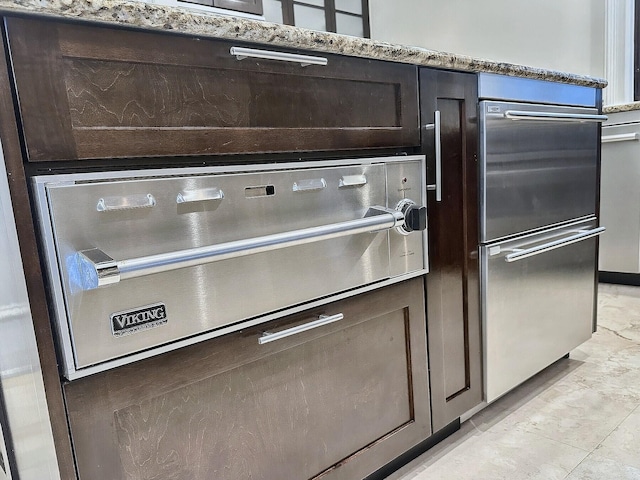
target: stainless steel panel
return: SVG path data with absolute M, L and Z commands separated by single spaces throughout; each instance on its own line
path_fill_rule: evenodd
M 484 99 L 507 100 L 525 102 L 592 107 L 596 107 L 597 92 L 596 88 L 525 78 L 486 73 L 482 73 L 478 75 L 479 98 Z
M 397 162 L 386 164 L 388 207 L 395 208 L 401 201 L 410 200 L 419 205 L 426 205 L 426 169 L 423 163 L 419 168 L 416 162 Z M 390 276 L 395 277 L 409 272 L 428 269 L 427 258 L 428 233 L 426 229 L 422 232 L 413 232 L 407 236 L 393 232 L 389 235 L 390 251 Z
M 137 178 L 101 181 L 86 175 L 63 177 L 58 185 L 52 177 L 38 179 L 40 193 L 46 192 L 51 214 L 42 213 L 43 225 L 50 219 L 55 236 L 55 244 L 49 243 L 50 254 L 55 249 L 59 265 L 51 264 L 51 278 L 61 277 L 63 287 L 56 297 L 60 335 L 65 353 L 65 367 L 69 377 L 75 376 L 75 370 L 222 327 L 228 327 L 239 322 L 339 292 L 389 278 L 392 270 L 401 276 L 410 269 L 422 271 L 426 262 L 420 247 L 425 236 L 420 232 L 405 236 L 396 232 L 364 233 L 155 274 L 143 277 L 123 279 L 120 283 L 82 292 L 70 263 L 78 251 L 97 248 L 117 259 L 135 258 L 269 235 L 362 218 L 370 206 L 387 205 L 386 164 L 364 162 L 364 165 L 342 165 L 325 168 L 273 170 L 244 173 L 211 174 L 205 169 L 194 175 L 159 177 L 168 173 L 160 171 L 131 174 Z M 125 335 L 113 329 L 119 314 L 159 304 L 165 305 L 166 319 L 146 329 L 134 329 L 135 333 Z M 99 198 L 150 194 L 155 200 L 155 207 L 112 211 L 98 211 L 96 205 Z M 423 159 L 402 160 L 396 176 L 419 187 L 423 169 Z M 186 203 L 176 203 L 179 192 L 208 190 L 216 187 L 225 193 L 222 198 Z M 294 184 L 317 178 L 325 179 L 327 188 L 308 190 L 293 189 Z M 340 178 L 355 175 L 365 176 L 368 183 L 339 188 Z M 245 194 L 247 189 L 265 192 L 260 196 Z M 65 331 L 67 314 L 70 327 Z
M 487 401 L 491 402 L 566 354 L 591 337 L 595 286 L 596 238 L 590 238 L 511 263 L 506 261 L 506 256 L 522 249 L 527 249 L 574 236 L 577 232 L 595 229 L 597 225 L 595 218 L 497 244 L 481 247 L 482 291 L 484 346 L 485 392 Z
M 520 232 L 530 232 L 577 218 L 584 218 L 595 214 L 598 183 L 598 148 L 597 139 L 599 126 L 595 123 L 570 122 L 564 121 L 510 119 L 505 117 L 505 112 L 512 110 L 531 112 L 590 115 L 598 112 L 594 109 L 564 107 L 484 101 L 480 103 L 480 153 L 481 157 L 480 174 L 480 229 L 481 243 L 487 243 L 510 237 Z
M 15 459 L 16 477 L 22 480 L 60 479 L 34 331 L 25 281 L 4 161 L 0 147 L 0 252 L 0 326 L 0 382 L 8 425 L 3 425 L 4 434 Z M 2 453 L 6 461 L 6 449 Z M 7 468 L 7 476 L 12 476 Z
M 602 132 L 603 141 L 602 148 L 600 221 L 607 227 L 607 231 L 600 240 L 599 261 L 599 270 L 604 271 L 640 274 L 640 140 L 640 123 L 603 127 Z M 622 137 L 630 140 L 604 143 L 604 138 Z

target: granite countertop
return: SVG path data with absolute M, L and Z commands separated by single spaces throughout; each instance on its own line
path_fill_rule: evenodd
M 623 112 L 633 111 L 640 110 L 640 102 L 631 102 L 631 103 L 612 105 L 607 106 L 603 107 L 603 114 L 609 114 Z
M 242 41 L 321 52 L 338 54 L 465 71 L 495 73 L 528 78 L 541 79 L 586 86 L 603 88 L 607 82 L 603 79 L 475 58 L 416 47 L 405 46 L 324 32 L 318 32 L 290 26 L 231 16 L 202 13 L 194 10 L 133 1 L 99 0 L 18 0 L 14 1 L 0 0 L 0 11 L 5 14 L 27 14 L 103 24 L 134 27 L 152 30 L 169 31 L 192 35 Z

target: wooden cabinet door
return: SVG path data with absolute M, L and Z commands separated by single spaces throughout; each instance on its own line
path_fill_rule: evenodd
M 433 429 L 437 431 L 482 401 L 481 323 L 479 297 L 477 157 L 478 134 L 477 125 L 477 79 L 475 75 L 426 69 L 420 69 L 421 119 L 423 126 L 434 123 L 435 112 L 439 110 L 441 122 L 440 130 L 442 178 L 441 201 L 436 201 L 436 191 L 428 191 L 429 262 L 431 268 L 426 280 L 428 333 L 431 376 Z M 435 184 L 435 129 L 423 129 L 423 149 L 428 161 L 428 184 Z
M 216 7 L 230 9 L 232 10 L 261 15 L 263 14 L 263 9 L 262 0 L 214 0 L 214 6 Z
M 229 51 L 239 43 L 169 34 L 12 18 L 8 18 L 6 26 L 26 148 L 29 161 L 279 152 L 329 151 L 414 146 L 419 144 L 417 92 L 417 66 L 333 55 L 312 54 L 327 58 L 327 65 L 303 65 L 299 62 L 251 58 L 239 59 Z
M 187 479 L 194 480 L 283 479 L 336 479 L 353 480 L 365 477 L 429 436 L 430 422 L 423 279 L 419 278 L 318 308 L 290 317 L 68 383 L 64 388 L 80 480 Z M 308 322 L 323 314 L 344 314 L 342 320 L 259 346 L 258 340 L 264 331 L 277 332 Z

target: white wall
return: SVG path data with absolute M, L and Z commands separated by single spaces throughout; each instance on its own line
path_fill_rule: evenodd
M 476 57 L 599 77 L 604 77 L 604 47 L 606 2 L 602 0 L 370 0 L 371 35 L 373 39 L 468 55 Z

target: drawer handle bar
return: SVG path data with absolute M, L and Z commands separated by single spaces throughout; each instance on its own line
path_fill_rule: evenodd
M 603 143 L 623 142 L 626 141 L 637 141 L 639 138 L 637 133 L 629 133 L 625 134 L 611 135 L 602 136 L 601 141 Z
M 605 115 L 583 114 L 577 114 L 553 112 L 533 111 L 525 111 L 509 110 L 504 112 L 504 117 L 513 120 L 525 120 L 548 121 L 582 122 L 603 122 L 609 118 Z
M 281 52 L 263 50 L 240 47 L 231 47 L 230 50 L 231 55 L 235 56 L 239 61 L 248 58 L 253 58 L 298 63 L 303 67 L 314 65 L 326 66 L 328 62 L 327 58 Z
M 582 231 L 574 235 L 565 238 L 527 249 L 520 250 L 505 256 L 505 262 L 510 263 L 543 253 L 582 241 L 599 235 L 607 229 L 604 227 L 598 227 L 593 229 Z
M 258 338 L 258 343 L 261 345 L 288 337 L 332 323 L 342 320 L 345 316 L 341 313 L 329 316 L 321 315 L 316 320 L 274 333 L 268 332 L 264 332 L 263 335 Z
M 138 277 L 259 253 L 362 233 L 370 233 L 393 229 L 404 225 L 405 218 L 402 212 L 378 206 L 369 208 L 364 218 L 286 232 L 206 246 L 118 261 L 96 248 L 76 252 L 74 270 L 68 273 L 81 290 L 89 290 L 115 283 L 125 279 Z

